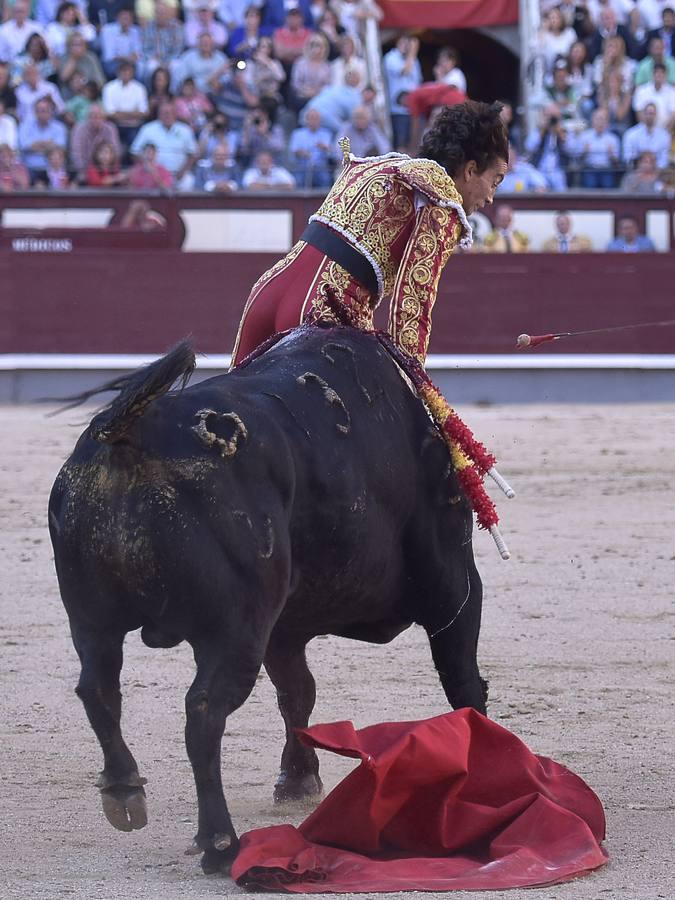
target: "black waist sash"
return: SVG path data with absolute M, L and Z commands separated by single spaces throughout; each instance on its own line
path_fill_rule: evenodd
M 354 248 L 340 235 L 318 222 L 314 221 L 309 223 L 300 237 L 304 242 L 316 248 L 338 264 L 348 272 L 371 293 L 378 295 L 378 284 L 376 275 L 372 265 L 359 251 Z

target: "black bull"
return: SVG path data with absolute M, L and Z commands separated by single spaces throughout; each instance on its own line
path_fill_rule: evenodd
M 454 708 L 469 706 L 485 712 L 486 689 L 476 662 L 482 591 L 472 552 L 472 513 L 458 486 L 445 445 L 421 404 L 375 337 L 344 328 L 302 328 L 244 368 L 179 391 L 167 392 L 176 379 L 190 372 L 195 360 L 187 343 L 120 382 L 117 400 L 93 419 L 58 476 L 50 498 L 49 520 L 59 584 L 82 669 L 77 690 L 104 753 L 104 767 L 98 783 L 108 821 L 123 831 L 146 824 L 144 782 L 120 731 L 122 646 L 127 632 L 140 628 L 146 645 L 165 648 L 185 640 L 193 647 L 197 674 L 186 696 L 186 744 L 196 783 L 200 819 L 194 846 L 206 871 L 226 869 L 237 850 L 237 839 L 223 794 L 220 753 L 226 717 L 247 700 L 263 664 L 275 687 L 287 734 L 274 798 L 281 801 L 321 792 L 316 753 L 299 742 L 293 730 L 307 725 L 315 700 L 315 685 L 304 655 L 307 643 L 318 634 L 330 634 L 379 643 L 387 642 L 415 622 L 425 628 L 446 698 Z

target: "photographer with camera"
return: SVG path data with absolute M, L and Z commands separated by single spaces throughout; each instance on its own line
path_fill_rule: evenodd
M 567 130 L 563 123 L 559 107 L 555 103 L 543 108 L 541 124 L 538 130 L 530 133 L 525 142 L 525 150 L 529 157 L 529 161 L 544 177 L 550 189 L 554 191 L 564 191 L 567 186 L 567 176 L 566 172 L 569 164 L 571 149 Z
M 252 159 L 262 152 L 266 152 L 271 155 L 275 163 L 279 162 L 285 148 L 285 137 L 281 126 L 273 123 L 270 113 L 266 108 L 261 106 L 252 110 L 246 117 L 242 131 L 238 154 L 238 158 L 243 167 L 251 166 Z

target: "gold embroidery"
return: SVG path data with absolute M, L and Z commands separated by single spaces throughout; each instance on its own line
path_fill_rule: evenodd
M 417 226 L 417 233 L 412 236 L 401 264 L 394 292 L 390 314 L 390 332 L 394 340 L 407 352 L 424 364 L 431 328 L 431 314 L 437 293 L 440 276 L 457 241 L 461 228 L 455 210 L 434 206 L 425 206 Z
M 461 205 L 461 198 L 450 176 L 435 162 L 400 156 L 352 161 L 345 168 L 314 217 L 337 230 L 378 267 L 381 280 L 381 294 L 391 295 L 399 264 L 392 254 L 392 248 L 408 227 L 414 215 L 414 191 L 418 190 L 434 203 Z

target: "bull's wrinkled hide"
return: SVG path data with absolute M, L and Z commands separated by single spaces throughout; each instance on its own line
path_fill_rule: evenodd
M 606 830 L 602 803 L 582 779 L 554 761 L 533 754 L 517 736 L 471 709 L 462 709 L 426 721 L 379 724 L 356 731 L 350 721 L 316 726 L 302 732 L 302 739 L 310 745 L 360 759 L 360 766 L 343 780 L 298 829 L 285 825 L 259 829 L 245 834 L 231 874 L 239 883 L 252 887 L 301 892 L 343 892 L 485 890 L 542 885 L 567 880 L 602 866 L 608 857 L 601 845 Z

